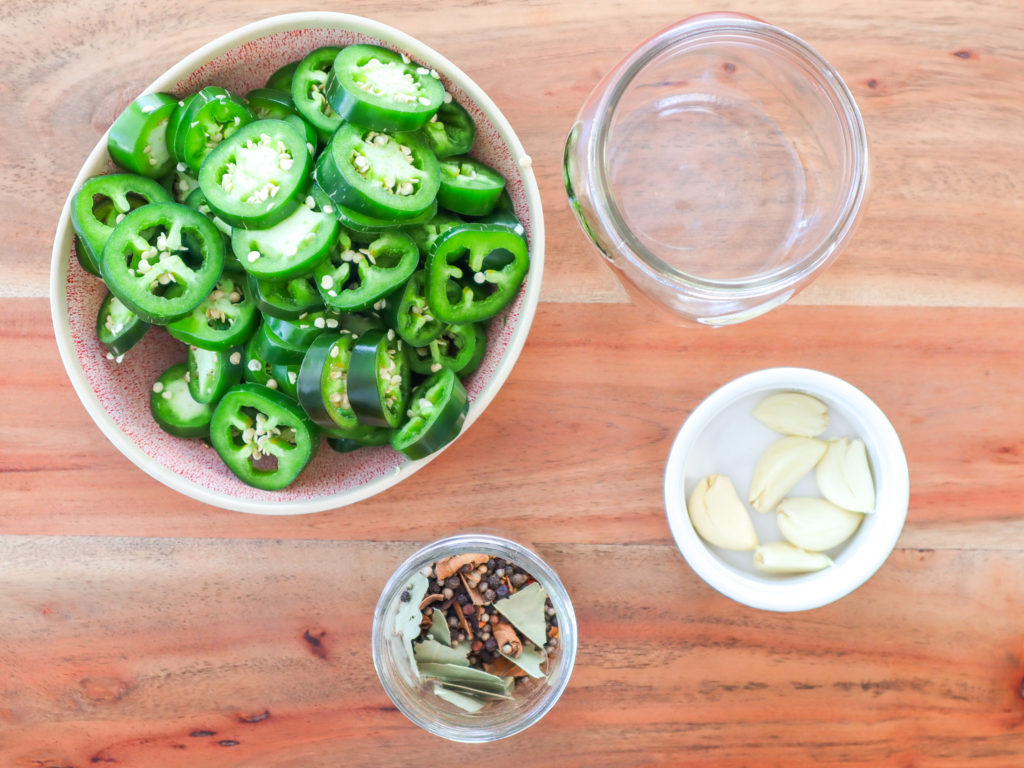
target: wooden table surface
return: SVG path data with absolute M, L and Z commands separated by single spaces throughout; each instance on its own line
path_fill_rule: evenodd
M 0 424 L 0 767 L 279 768 L 436 765 L 617 766 L 1024 766 L 1024 437 L 1024 7 L 1019 0 L 771 0 L 717 5 L 756 14 L 809 40 L 842 73 L 862 108 L 873 152 L 873 196 L 852 245 L 821 279 L 789 305 L 738 328 L 687 330 L 654 321 L 628 300 L 573 222 L 561 188 L 560 148 L 578 107 L 601 75 L 649 33 L 708 7 L 664 0 L 367 2 L 345 7 L 326 3 L 73 0 L 62 4 L 7 0 L 0 6 L 0 156 L 5 178 L 0 188 Z M 152 480 L 107 443 L 78 401 L 58 360 L 46 296 L 51 244 L 62 204 L 82 160 L 122 106 L 181 56 L 241 24 L 278 13 L 317 8 L 355 12 L 397 26 L 443 52 L 495 98 L 533 157 L 544 201 L 548 245 L 542 299 L 528 342 L 506 385 L 481 419 L 445 454 L 406 482 L 357 506 L 299 518 L 251 517 L 198 504 Z M 908 455 L 912 490 L 907 524 L 892 557 L 864 587 L 831 606 L 793 616 L 756 612 L 718 595 L 692 572 L 671 542 L 660 492 L 670 442 L 688 412 L 713 389 L 741 373 L 774 365 L 810 366 L 845 378 L 869 394 L 894 422 Z M 371 668 L 371 614 L 385 579 L 420 543 L 483 524 L 532 543 L 561 575 L 576 605 L 580 642 L 576 669 L 563 699 L 543 721 L 518 737 L 484 747 L 451 744 L 414 727 L 390 704 Z

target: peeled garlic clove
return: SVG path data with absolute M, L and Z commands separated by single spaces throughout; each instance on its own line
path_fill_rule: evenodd
M 755 468 L 748 499 L 755 509 L 761 512 L 771 511 L 807 473 L 815 466 L 825 453 L 827 446 L 825 442 L 811 438 L 790 436 L 776 441 L 765 450 Z
M 783 392 L 767 396 L 752 412 L 754 418 L 779 433 L 792 436 L 815 437 L 825 432 L 829 424 L 829 414 L 827 406 L 819 400 L 809 395 L 795 392 Z
M 709 475 L 699 482 L 690 497 L 688 504 L 689 515 L 696 531 L 705 541 L 725 549 L 744 551 L 754 549 L 759 543 L 749 512 L 739 497 L 731 480 L 724 475 Z
M 831 558 L 821 552 L 809 552 L 794 546 L 787 541 L 776 541 L 760 545 L 755 551 L 753 558 L 754 565 L 757 570 L 768 573 L 787 574 L 805 573 L 817 571 L 835 565 Z
M 816 469 L 816 478 L 819 489 L 824 497 L 836 505 L 850 511 L 868 513 L 873 512 L 875 505 L 875 490 L 865 444 L 862 440 L 843 437 L 828 442 L 827 451 Z
M 829 549 L 843 542 L 857 530 L 863 518 L 862 514 L 845 510 L 824 499 L 804 497 L 785 498 L 778 506 L 777 523 L 780 531 L 786 540 L 798 547 L 808 550 L 820 551 Z

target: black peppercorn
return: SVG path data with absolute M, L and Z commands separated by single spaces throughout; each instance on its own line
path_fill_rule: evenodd
M 483 595 L 484 600 L 488 602 L 492 602 L 496 599 L 497 595 L 494 589 L 487 589 Z
M 406 603 L 411 600 L 411 593 L 407 590 L 403 590 L 400 596 L 401 602 Z
M 496 575 L 490 575 L 487 580 L 487 584 L 492 588 L 497 588 L 502 582 L 501 578 Z
M 495 591 L 498 598 L 503 598 L 509 596 L 509 589 L 503 583 L 497 587 Z
M 453 589 L 458 587 L 462 584 L 460 580 L 457 576 L 453 576 L 448 578 L 445 582 L 445 586 Z
M 497 641 L 491 636 L 484 644 L 484 648 L 488 651 L 492 652 L 496 650 L 497 646 Z

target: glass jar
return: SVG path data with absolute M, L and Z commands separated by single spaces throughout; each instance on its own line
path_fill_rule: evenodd
M 555 704 L 567 685 L 574 665 L 577 645 L 577 629 L 573 607 L 565 588 L 554 571 L 537 555 L 525 546 L 500 536 L 483 533 L 466 533 L 435 541 L 416 552 L 399 567 L 386 584 L 376 607 L 372 635 L 372 648 L 374 664 L 384 689 L 397 708 L 416 724 L 437 735 L 457 742 L 487 742 L 513 735 L 539 721 Z M 479 553 L 502 558 L 522 568 L 544 587 L 558 620 L 558 642 L 549 659 L 547 679 L 530 679 L 516 686 L 512 699 L 492 701 L 475 713 L 469 713 L 433 694 L 433 681 L 419 679 L 413 669 L 400 632 L 396 631 L 396 621 L 401 602 L 401 595 L 414 575 L 437 561 L 453 555 Z
M 868 187 L 868 147 L 863 121 L 850 91 L 833 68 L 803 40 L 753 17 L 726 12 L 695 16 L 659 32 L 634 50 L 598 84 L 581 110 L 566 142 L 563 175 L 570 204 L 583 230 L 614 269 L 632 297 L 650 301 L 687 323 L 722 325 L 745 321 L 784 303 L 819 275 L 846 246 L 856 225 Z

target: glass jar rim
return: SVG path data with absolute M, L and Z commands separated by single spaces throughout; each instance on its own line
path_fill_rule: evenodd
M 577 644 L 577 630 L 575 614 L 567 591 L 554 570 L 533 550 L 515 541 L 493 533 L 473 532 L 453 535 L 427 544 L 409 557 L 395 570 L 382 591 L 375 610 L 372 634 L 372 654 L 374 666 L 385 691 L 398 710 L 414 723 L 434 734 L 453 741 L 472 743 L 493 741 L 516 734 L 537 722 L 552 709 L 567 686 L 575 663 Z M 498 722 L 482 722 L 478 725 L 459 725 L 427 714 L 394 678 L 399 675 L 396 664 L 387 651 L 388 634 L 384 625 L 389 616 L 388 610 L 411 576 L 442 557 L 469 552 L 479 552 L 509 560 L 522 567 L 545 588 L 558 617 L 559 637 L 557 660 L 544 683 L 547 687 L 534 707 L 512 713 Z
M 605 227 L 621 241 L 623 255 L 650 279 L 673 289 L 681 286 L 700 293 L 738 298 L 747 295 L 756 296 L 769 287 L 780 289 L 799 284 L 830 260 L 839 245 L 854 228 L 867 193 L 869 171 L 867 138 L 862 116 L 848 87 L 836 70 L 808 44 L 791 33 L 748 15 L 728 12 L 713 12 L 689 17 L 659 32 L 640 45 L 616 66 L 604 79 L 610 85 L 601 96 L 594 119 L 593 138 L 588 149 L 598 191 L 595 214 L 605 219 Z M 770 53 L 772 44 L 796 55 L 812 72 L 817 85 L 836 110 L 844 139 L 851 179 L 839 215 L 827 234 L 800 260 L 752 278 L 716 279 L 698 277 L 665 263 L 633 234 L 610 190 L 606 159 L 612 120 L 620 101 L 637 76 L 663 52 L 682 43 L 698 43 L 723 34 L 732 34 Z

